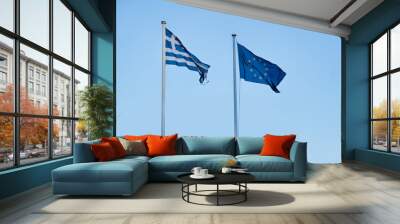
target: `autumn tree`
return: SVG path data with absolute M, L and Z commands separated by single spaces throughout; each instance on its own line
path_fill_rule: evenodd
M 374 139 L 378 138 L 379 139 L 386 139 L 387 133 L 387 121 L 375 121 L 373 127 L 373 129 Z M 386 118 L 388 117 L 387 106 L 387 101 L 383 99 L 378 105 L 373 108 L 373 118 Z M 391 128 L 392 142 L 398 142 L 400 137 L 400 122 L 396 120 L 392 120 L 394 121 L 391 121 Z M 400 117 L 400 100 L 396 99 L 394 99 L 391 103 L 391 117 Z
M 48 126 L 48 118 L 40 118 L 24 117 L 24 116 L 20 118 L 20 134 L 19 138 L 20 142 L 20 148 L 24 149 L 26 145 L 36 145 L 40 144 L 44 146 L 47 143 L 49 127 Z M 5 148 L 12 149 L 13 145 L 13 120 L 11 116 L 0 116 L 0 124 L 2 128 L 0 130 L 0 148 Z M 48 106 L 38 105 L 34 105 L 33 101 L 30 100 L 27 92 L 24 87 L 20 87 L 20 109 L 21 113 L 26 114 L 35 114 L 46 115 L 48 112 Z M 14 103 L 13 90 L 13 85 L 9 85 L 4 93 L 0 93 L 0 111 L 7 112 L 13 112 Z M 59 129 L 55 124 L 53 130 L 53 138 L 58 137 L 59 133 Z

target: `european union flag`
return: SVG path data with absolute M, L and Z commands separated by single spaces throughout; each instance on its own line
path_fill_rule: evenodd
M 249 50 L 243 46 L 238 43 L 237 45 L 238 47 L 239 62 L 240 78 L 241 78 L 247 81 L 252 82 L 269 85 L 275 93 L 279 93 L 277 87 L 282 80 L 286 74 L 279 66 L 264 59 L 254 54 Z

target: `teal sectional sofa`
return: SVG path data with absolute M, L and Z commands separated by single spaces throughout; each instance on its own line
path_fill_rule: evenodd
M 263 137 L 204 137 L 186 136 L 178 138 L 176 146 L 177 155 L 151 157 L 141 156 L 129 156 L 121 159 L 105 162 L 96 162 L 89 145 L 99 142 L 95 141 L 75 144 L 74 163 L 66 166 L 60 167 L 52 171 L 53 194 L 82 195 L 132 195 L 143 185 L 148 182 L 176 181 L 178 175 L 189 172 L 194 167 L 199 166 L 208 169 L 212 172 L 217 172 L 231 159 L 237 160 L 238 164 L 243 168 L 247 168 L 250 173 L 254 175 L 259 182 L 274 182 L 278 181 L 293 182 L 302 182 L 306 181 L 307 157 L 307 143 L 295 142 L 292 146 L 289 159 L 272 156 L 262 156 L 258 155 L 263 145 Z

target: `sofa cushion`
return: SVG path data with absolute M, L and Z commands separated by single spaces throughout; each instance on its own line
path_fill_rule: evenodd
M 147 155 L 147 150 L 145 142 L 140 140 L 135 140 L 133 141 L 127 140 L 123 138 L 119 138 L 119 139 L 125 150 L 127 155 L 139 155 L 143 156 Z
M 91 149 L 96 159 L 96 160 L 101 162 L 113 160 L 118 158 L 118 157 L 115 152 L 115 151 L 110 143 L 106 142 L 104 142 L 97 144 L 93 144 L 91 145 Z
M 102 143 L 105 142 L 109 143 L 112 147 L 114 151 L 117 158 L 121 158 L 126 156 L 126 152 L 123 146 L 117 137 L 103 137 L 101 140 Z
M 145 162 L 149 162 L 147 161 L 151 158 L 146 156 L 133 155 L 129 155 L 131 156 L 126 156 L 126 157 L 115 160 L 112 162 L 125 162 L 129 163 L 131 162 L 135 163 L 133 161 L 137 160 Z
M 149 170 L 154 172 L 155 171 L 159 171 L 168 172 L 172 171 L 177 172 L 190 172 L 193 167 L 202 167 L 214 172 L 218 171 L 226 164 L 229 159 L 236 159 L 230 155 L 223 155 L 209 154 L 207 155 L 184 155 L 164 156 L 154 157 L 149 160 Z
M 143 135 L 139 136 L 131 135 L 126 135 L 122 137 L 127 140 L 132 141 L 140 140 L 145 142 L 147 139 L 147 137 L 150 135 Z
M 258 154 L 260 153 L 264 143 L 263 141 L 263 137 L 237 137 L 236 155 L 251 154 Z
M 176 153 L 176 141 L 178 136 L 179 135 L 175 134 L 174 135 L 166 136 L 158 136 L 154 135 L 152 136 L 148 136 L 147 140 L 146 141 L 148 149 L 148 156 L 154 157 L 155 156 L 171 155 L 175 155 Z
M 291 160 L 286 159 L 282 157 L 272 156 L 249 155 L 239 155 L 235 157 L 238 161 L 241 168 L 247 168 L 249 172 L 292 172 L 293 170 L 293 164 Z
M 262 149 L 260 153 L 260 155 L 265 156 L 278 156 L 283 157 L 287 159 L 290 159 L 290 150 L 292 145 L 296 138 L 296 135 L 275 136 L 275 135 L 266 134 L 264 137 L 264 144 Z
M 147 164 L 144 159 L 123 159 L 114 161 L 102 162 L 80 163 L 67 165 L 56 169 L 52 172 L 53 177 L 53 181 L 60 182 L 131 182 L 134 173 L 143 172 L 142 176 L 143 175 L 147 175 L 147 169 L 145 168 Z M 146 172 L 142 171 L 146 170 Z
M 235 151 L 235 139 L 231 137 L 219 137 L 187 136 L 183 136 L 178 143 L 178 150 L 179 154 L 195 155 L 204 154 L 219 154 L 234 155 Z

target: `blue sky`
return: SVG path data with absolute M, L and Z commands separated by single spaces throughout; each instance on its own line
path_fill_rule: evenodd
M 208 76 L 210 82 L 205 85 L 199 84 L 197 73 L 182 67 L 167 66 L 166 127 L 166 134 L 217 136 L 233 136 L 233 94 L 232 71 L 232 33 L 238 34 L 238 41 L 259 56 L 279 65 L 287 74 L 278 88 L 282 93 L 276 94 L 268 86 L 241 81 L 240 86 L 240 115 L 239 136 L 262 136 L 267 133 L 279 135 L 295 133 L 298 140 L 308 142 L 310 162 L 325 162 L 334 163 L 340 161 L 340 101 L 341 51 L 340 38 L 333 36 L 270 23 L 184 6 L 164 1 L 141 1 L 119 0 L 117 4 L 117 131 L 118 135 L 135 134 L 160 133 L 161 89 L 161 21 L 166 19 L 168 28 L 178 36 L 186 47 L 201 60 L 211 66 Z

